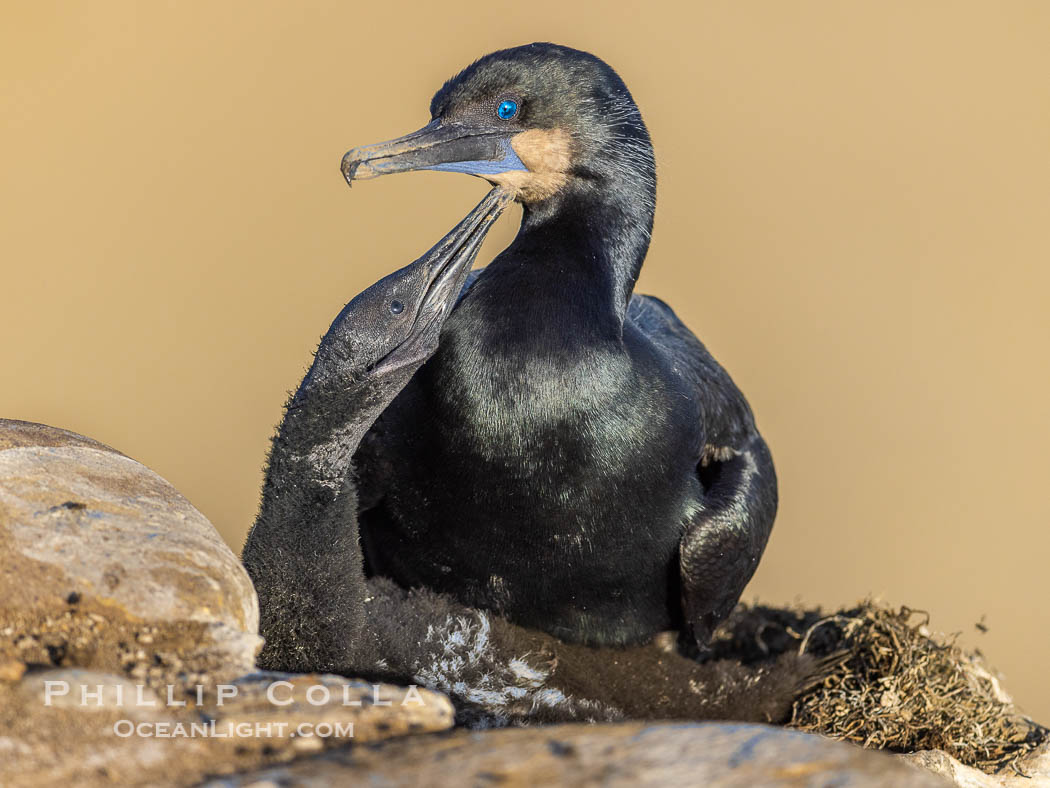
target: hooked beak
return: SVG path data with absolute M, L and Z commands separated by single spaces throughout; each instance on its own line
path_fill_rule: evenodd
M 439 120 L 434 120 L 422 129 L 393 140 L 351 149 L 342 159 L 341 170 L 348 184 L 355 180 L 371 179 L 383 175 L 414 170 L 437 170 L 466 173 L 482 177 L 513 171 L 527 171 L 526 167 L 514 151 L 505 132 L 475 128 L 461 124 L 446 124 Z

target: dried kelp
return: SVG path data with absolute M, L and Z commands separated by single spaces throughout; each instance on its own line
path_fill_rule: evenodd
M 820 683 L 797 699 L 789 726 L 870 747 L 901 752 L 940 749 L 966 764 L 993 773 L 1038 746 L 1050 731 L 1019 712 L 979 653 L 959 648 L 954 638 L 931 634 L 927 613 L 903 607 L 895 609 L 869 600 L 853 608 L 826 615 L 817 609 L 780 608 L 740 605 L 718 632 L 712 646 L 714 658 L 733 658 L 755 662 L 793 649 L 822 656 L 845 652 Z

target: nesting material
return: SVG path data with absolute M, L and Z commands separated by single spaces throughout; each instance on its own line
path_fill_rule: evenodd
M 851 609 L 828 614 L 816 609 L 740 605 L 718 632 L 713 644 L 714 656 L 759 661 L 793 649 L 823 657 L 841 652 L 842 656 L 822 682 L 796 700 L 789 726 L 874 748 L 903 752 L 939 749 L 963 763 L 990 773 L 1009 768 L 1011 763 L 1050 738 L 1050 730 L 1027 717 L 1017 709 L 979 653 L 961 649 L 953 638 L 930 633 L 927 613 L 903 607 L 897 609 L 869 600 Z

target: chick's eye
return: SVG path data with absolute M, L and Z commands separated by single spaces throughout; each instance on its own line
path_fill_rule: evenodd
M 391 313 L 396 315 L 401 314 L 404 310 L 404 305 L 401 301 L 394 299 L 396 300 L 391 301 L 389 308 Z
M 513 99 L 504 99 L 499 104 L 496 111 L 499 118 L 503 120 L 509 120 L 514 118 L 518 112 L 518 102 Z

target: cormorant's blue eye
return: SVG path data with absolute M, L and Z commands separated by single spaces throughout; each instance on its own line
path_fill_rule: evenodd
M 395 314 L 399 314 L 403 312 L 404 306 L 402 302 L 398 300 L 393 300 L 390 304 L 390 309 L 391 313 Z
M 512 99 L 504 99 L 499 105 L 497 109 L 497 114 L 501 120 L 510 120 L 518 113 L 518 102 Z

